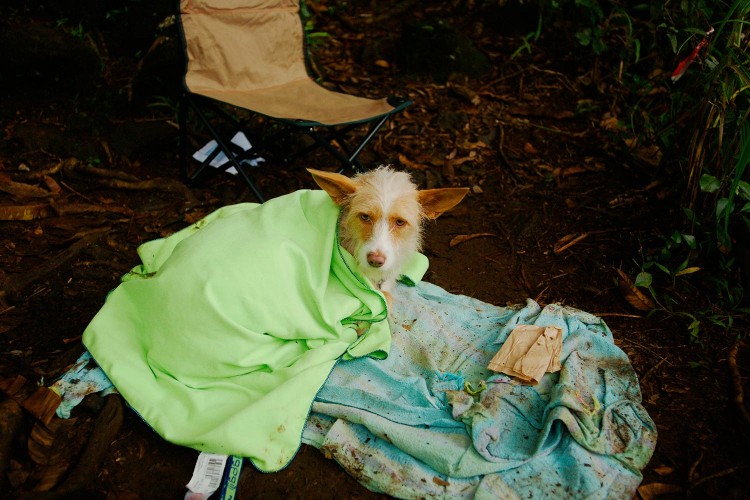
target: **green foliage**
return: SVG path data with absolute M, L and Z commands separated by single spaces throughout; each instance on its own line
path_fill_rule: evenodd
M 535 31 L 530 33 L 523 37 L 522 41 L 522 45 L 515 50 L 511 56 L 511 60 L 512 59 L 516 58 L 521 52 L 525 51 L 530 54 L 532 51 L 532 47 L 531 43 L 536 42 L 539 38 L 541 34 L 543 21 L 543 17 L 541 13 L 538 17 L 537 28 Z
M 315 31 L 315 20 L 314 15 L 308 6 L 309 1 L 303 1 L 300 2 L 300 16 L 302 20 L 308 47 L 313 48 L 320 46 L 330 39 L 330 35 L 326 32 Z
M 540 11 L 544 22 L 536 32 L 526 36 L 515 55 L 529 49 L 531 43 L 554 32 L 579 46 L 581 57 L 593 59 L 592 74 L 601 84 L 599 88 L 612 94 L 612 109 L 620 109 L 620 121 L 627 125 L 622 134 L 634 151 L 636 146 L 658 148 L 663 157 L 656 174 L 670 177 L 680 192 L 684 218 L 676 221 L 671 235 L 644 253 L 635 285 L 651 293 L 659 309 L 687 318 L 690 335 L 697 340 L 702 325 L 711 324 L 728 330 L 738 314 L 748 314 L 744 289 L 750 285 L 750 91 L 750 0 L 682 0 L 675 2 L 604 0 L 541 0 Z M 698 46 L 711 26 L 715 32 L 680 79 L 668 79 L 669 73 Z M 596 74 L 598 68 L 619 68 L 616 74 Z M 698 302 L 702 309 L 690 309 Z
M 77 24 L 73 25 L 69 25 L 69 19 L 63 18 L 56 21 L 56 26 L 65 30 L 69 33 L 76 38 L 80 39 L 84 39 L 86 36 L 86 32 L 81 21 Z

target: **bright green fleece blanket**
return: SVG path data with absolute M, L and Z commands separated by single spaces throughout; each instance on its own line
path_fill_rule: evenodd
M 358 272 L 352 256 L 338 245 L 336 231 L 339 209 L 323 191 L 299 191 L 261 204 L 242 204 L 222 208 L 202 220 L 166 238 L 148 242 L 138 249 L 143 263 L 126 275 L 84 332 L 84 344 L 121 394 L 146 422 L 168 441 L 204 451 L 248 457 L 262 471 L 275 471 L 285 466 L 295 455 L 313 399 L 338 360 L 368 356 L 386 358 L 391 340 L 386 301 Z M 418 253 L 406 272 L 413 281 L 419 281 L 427 268 L 427 259 Z

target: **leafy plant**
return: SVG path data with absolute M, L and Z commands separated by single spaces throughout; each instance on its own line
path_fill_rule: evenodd
M 648 292 L 654 299 L 655 308 L 687 319 L 691 336 L 698 337 L 702 325 L 710 324 L 724 328 L 734 324 L 737 315 L 750 313 L 744 290 L 750 286 L 750 79 L 750 1 L 742 0 L 660 2 L 645 0 L 634 3 L 617 0 L 541 0 L 538 30 L 525 36 L 513 56 L 532 51 L 532 44 L 551 34 L 578 44 L 582 57 L 591 61 L 590 81 L 596 82 L 598 89 L 611 95 L 612 120 L 619 124 L 608 132 L 628 145 L 627 151 L 638 161 L 653 165 L 655 176 L 669 177 L 681 196 L 679 202 L 685 217 L 678 219 L 661 243 L 645 250 L 639 273 L 632 286 Z M 681 72 L 670 79 L 668 71 L 687 60 Z M 642 152 L 655 152 L 648 158 L 640 157 Z M 618 68 L 605 75 L 602 68 Z M 712 37 L 705 37 L 710 27 L 713 31 Z
M 675 173 L 676 186 L 681 188 L 684 219 L 676 222 L 673 234 L 665 240 L 661 250 L 645 258 L 637 285 L 650 291 L 663 310 L 688 318 L 692 338 L 699 336 L 701 325 L 710 324 L 728 331 L 738 316 L 749 312 L 744 291 L 750 282 L 750 181 L 750 50 L 744 33 L 749 24 L 750 1 L 735 0 L 731 3 L 684 2 L 676 9 L 662 11 L 663 22 L 656 24 L 660 33 L 666 37 L 677 61 L 683 60 L 703 41 L 708 26 L 713 26 L 715 32 L 686 71 L 669 86 L 669 107 L 663 107 L 664 99 L 649 92 L 631 105 L 631 128 L 656 140 L 665 153 L 664 171 Z M 696 283 L 691 306 L 701 303 L 700 309 L 689 309 L 682 293 L 691 281 Z

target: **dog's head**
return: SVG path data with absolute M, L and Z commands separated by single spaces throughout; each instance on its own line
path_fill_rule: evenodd
M 376 284 L 386 280 L 399 278 L 401 268 L 410 255 L 421 248 L 422 223 L 424 219 L 434 219 L 460 202 L 469 190 L 465 188 L 453 188 L 418 190 L 408 174 L 384 166 L 349 178 L 340 174 L 308 169 L 316 182 L 342 210 L 339 226 L 340 244 L 356 258 L 362 272 Z

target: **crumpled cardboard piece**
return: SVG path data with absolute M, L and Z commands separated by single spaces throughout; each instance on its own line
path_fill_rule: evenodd
M 545 373 L 552 373 L 561 370 L 560 357 L 562 346 L 562 329 L 552 326 L 520 325 L 512 331 L 504 344 L 488 365 L 488 369 L 515 377 L 532 385 L 538 384 Z

